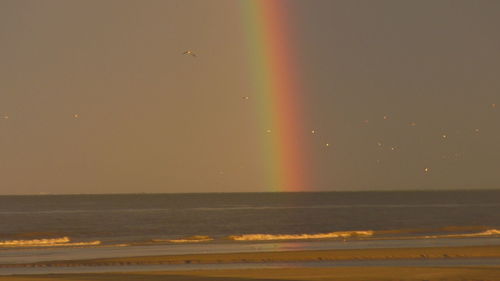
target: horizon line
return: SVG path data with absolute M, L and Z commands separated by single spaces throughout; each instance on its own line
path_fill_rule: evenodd
M 0 196 L 62 196 L 93 195 L 160 195 L 158 194 L 167 195 L 175 195 L 180 194 L 184 195 L 195 194 L 250 194 L 269 193 L 267 194 L 276 193 L 339 193 L 372 192 L 439 192 L 462 191 L 500 191 L 500 187 L 498 188 L 483 188 L 475 189 L 467 188 L 445 189 L 441 189 L 437 190 L 433 189 L 405 189 L 401 190 L 391 189 L 365 190 L 328 190 L 306 191 L 250 191 L 216 192 L 218 191 L 210 192 L 126 192 L 104 193 L 47 193 L 45 192 L 37 193 L 9 194 L 0 194 Z

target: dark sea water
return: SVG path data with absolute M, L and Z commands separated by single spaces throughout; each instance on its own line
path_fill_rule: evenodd
M 389 192 L 260 193 L 174 194 L 77 195 L 4 196 L 0 196 L 0 247 L 37 246 L 35 239 L 48 239 L 40 242 L 45 245 L 71 243 L 97 243 L 101 245 L 163 243 L 226 243 L 243 240 L 251 241 L 334 239 L 372 239 L 413 237 L 428 238 L 498 236 L 500 227 L 500 190 L 483 191 Z

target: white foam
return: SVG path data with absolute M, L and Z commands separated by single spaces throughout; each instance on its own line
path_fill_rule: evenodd
M 214 239 L 208 236 L 191 236 L 193 237 L 189 237 L 182 239 L 153 239 L 153 242 L 158 242 L 177 243 L 197 243 L 213 241 Z
M 480 234 L 485 236 L 492 235 L 500 235 L 500 230 L 494 229 L 491 229 L 487 230 L 483 232 L 479 233 Z
M 78 242 L 74 242 L 70 243 L 70 237 L 61 237 L 59 238 L 38 239 L 26 240 L 8 240 L 0 241 L 0 247 L 43 247 L 64 246 L 85 246 L 100 245 L 102 241 Z
M 474 233 L 456 234 L 444 235 L 440 235 L 424 236 L 424 238 L 452 238 L 471 237 L 480 237 L 495 236 L 499 236 L 500 234 L 500 230 L 494 229 L 489 229 L 487 230 L 482 232 Z
M 363 237 L 372 236 L 374 232 L 370 230 L 364 231 L 347 231 L 326 233 L 310 234 L 253 234 L 237 235 L 229 236 L 229 239 L 239 241 L 258 241 L 281 240 L 296 240 L 319 239 L 340 238 L 359 237 Z
M 192 239 L 180 239 L 168 240 L 168 242 L 173 243 L 196 243 L 212 241 L 214 239 L 210 238 L 206 238 L 208 239 L 200 239 L 196 240 Z

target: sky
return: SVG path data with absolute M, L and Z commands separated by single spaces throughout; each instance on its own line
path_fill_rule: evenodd
M 259 120 L 261 112 L 250 69 L 249 42 L 241 2 L 233 0 L 168 0 L 163 1 L 139 0 L 0 0 L 0 194 L 183 192 L 262 192 L 275 190 L 268 181 L 265 150 L 261 142 L 269 135 Z M 500 113 L 500 1 L 469 1 L 391 1 L 277 0 L 286 11 L 293 65 L 300 91 L 302 116 L 294 116 L 304 128 L 305 147 L 298 148 L 308 152 L 307 163 L 301 163 L 310 173 L 304 191 L 500 189 Z M 187 50 L 194 52 L 196 57 L 183 54 Z

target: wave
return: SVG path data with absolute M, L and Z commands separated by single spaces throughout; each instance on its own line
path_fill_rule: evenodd
M 472 233 L 452 234 L 444 235 L 432 235 L 424 236 L 424 238 L 458 238 L 477 237 L 486 237 L 490 236 L 491 237 L 500 236 L 500 230 L 494 229 L 489 229 L 487 230 L 482 232 Z
M 0 247 L 44 247 L 65 246 L 93 246 L 100 245 L 102 241 L 78 242 L 71 242 L 70 237 L 61 237 L 57 238 L 38 239 L 24 240 L 6 240 L 0 241 Z
M 372 231 L 374 230 L 352 231 L 340 231 L 327 233 L 305 234 L 250 234 L 236 235 L 228 236 L 229 240 L 240 241 L 262 241 L 285 240 L 302 240 L 348 238 L 381 239 L 428 239 L 451 238 L 493 237 L 500 237 L 500 230 L 491 228 L 486 228 L 482 226 L 469 226 L 465 227 L 457 226 L 452 226 L 435 229 L 404 229 L 384 230 Z M 431 232 L 443 233 L 441 232 L 463 232 L 461 233 L 444 234 L 430 235 L 424 235 Z M 471 230 L 476 230 L 476 232 L 471 232 Z M 422 234 L 417 236 L 414 234 Z
M 298 240 L 321 239 L 344 238 L 366 237 L 370 237 L 375 233 L 371 230 L 366 230 L 364 231 L 346 231 L 326 233 L 308 234 L 251 234 L 237 235 L 229 236 L 229 240 L 242 241 L 260 241 L 283 240 Z
M 416 228 L 376 230 L 338 231 L 325 233 L 279 234 L 264 233 L 242 234 L 238 234 L 213 237 L 204 235 L 200 235 L 184 237 L 167 237 L 156 239 L 131 241 L 127 239 L 113 240 L 106 240 L 106 244 L 98 240 L 94 241 L 73 241 L 67 236 L 62 235 L 58 236 L 53 236 L 48 233 L 39 232 L 23 233 L 0 238 L 0 249 L 13 248 L 46 247 L 91 247 L 95 246 L 106 247 L 118 247 L 139 246 L 165 244 L 190 244 L 215 242 L 226 243 L 229 241 L 256 241 L 317 240 L 338 239 L 391 240 L 426 239 L 482 238 L 489 237 L 495 239 L 500 237 L 500 228 L 493 226 L 447 226 L 438 228 Z M 41 237 L 52 237 L 50 238 L 39 238 L 33 237 L 38 234 Z
M 156 242 L 176 243 L 197 243 L 213 241 L 214 239 L 211 237 L 207 236 L 203 236 L 199 235 L 201 236 L 193 236 L 180 239 L 154 239 L 151 241 Z

